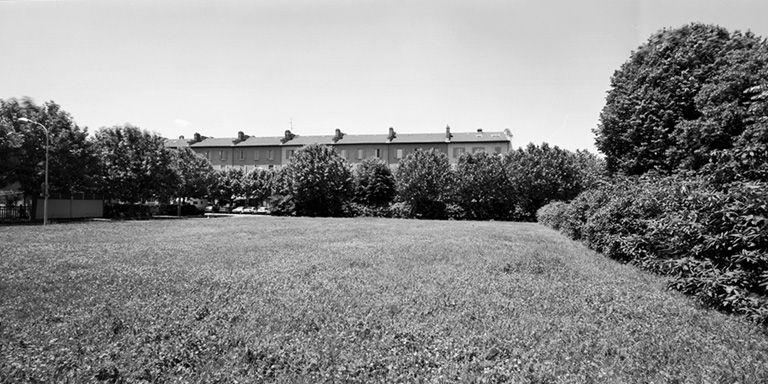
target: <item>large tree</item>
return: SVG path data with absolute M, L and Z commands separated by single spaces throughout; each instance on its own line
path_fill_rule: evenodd
M 167 201 L 171 196 L 177 196 L 181 180 L 176 169 L 176 161 L 170 149 L 165 148 L 165 139 L 160 136 L 127 124 L 122 126 L 105 127 L 96 131 L 94 143 L 99 160 L 99 186 L 107 199 L 131 203 L 153 200 Z
M 418 149 L 407 156 L 399 163 L 396 172 L 397 188 L 399 195 L 399 199 L 408 204 L 412 210 L 411 214 L 419 218 L 444 218 L 446 214 L 445 207 L 450 198 L 453 187 L 453 173 L 448 158 L 444 153 L 431 149 L 426 151 Z
M 0 183 L 0 187 L 17 181 L 26 197 L 41 196 L 45 173 L 45 159 L 46 131 L 35 124 L 19 122 L 18 118 L 26 118 L 41 124 L 47 128 L 49 137 L 49 189 L 53 194 L 60 193 L 66 194 L 91 190 L 94 182 L 93 176 L 96 168 L 97 161 L 86 129 L 78 126 L 67 112 L 63 111 L 59 105 L 51 101 L 38 105 L 28 98 L 0 100 Z
M 768 83 L 768 46 L 765 40 L 750 33 L 730 32 L 719 26 L 691 24 L 675 29 L 663 30 L 654 34 L 647 42 L 638 48 L 613 76 L 599 124 L 595 131 L 597 147 L 605 154 L 609 171 L 640 174 L 653 170 L 662 173 L 699 169 L 712 160 L 714 152 L 731 149 L 737 144 L 738 138 L 755 119 L 752 96 L 747 90 Z
M 272 185 L 275 176 L 275 172 L 271 170 L 267 170 L 259 168 L 254 168 L 244 174 L 242 181 L 242 190 L 244 195 L 248 200 L 252 200 L 260 204 L 266 200 L 271 195 Z
M 374 158 L 370 158 L 365 160 L 358 165 L 355 171 L 355 184 L 354 199 L 358 203 L 370 206 L 386 206 L 393 200 L 396 195 L 396 181 L 390 169 L 386 163 L 381 160 Z
M 482 152 L 475 154 L 466 154 L 460 157 L 456 169 L 456 178 L 454 194 L 455 201 L 466 213 L 467 218 L 479 220 L 496 219 L 508 219 L 512 217 L 513 198 L 511 185 L 503 166 L 501 156 Z
M 210 188 L 215 184 L 215 172 L 208 159 L 188 148 L 180 148 L 172 152 L 174 158 L 171 164 L 177 173 L 180 182 L 178 190 L 172 194 L 185 198 L 204 198 L 208 196 L 210 192 Z
M 558 200 L 565 201 L 572 199 L 582 191 L 586 184 L 594 183 L 594 176 L 600 173 L 600 169 L 591 169 L 600 166 L 599 160 L 585 152 L 575 153 L 544 143 L 538 146 L 531 143 L 526 147 L 511 151 L 504 157 L 504 168 L 509 180 L 512 197 L 516 206 L 516 219 L 533 220 L 538 209 L 552 201 Z
M 352 180 L 352 174 L 347 162 L 332 149 L 326 146 L 312 144 L 298 150 L 283 169 L 279 189 L 290 195 L 295 206 L 295 214 L 303 216 L 339 216 L 343 214 L 344 206 L 349 200 L 353 191 Z

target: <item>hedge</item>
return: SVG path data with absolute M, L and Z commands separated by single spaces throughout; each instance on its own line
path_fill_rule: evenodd
M 654 272 L 671 276 L 669 287 L 693 295 L 704 304 L 731 313 L 740 313 L 759 323 L 768 324 L 768 182 L 737 182 L 726 185 L 714 185 L 703 179 L 671 176 L 663 178 L 651 177 L 625 180 L 582 193 L 569 203 L 553 202 L 537 211 L 539 221 L 583 242 L 591 248 L 617 260 L 628 262 Z

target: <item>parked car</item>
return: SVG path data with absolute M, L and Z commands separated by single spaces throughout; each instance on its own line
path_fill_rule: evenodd
M 257 208 L 252 206 L 248 206 L 243 209 L 243 213 L 246 214 L 255 214 L 257 210 Z
M 255 212 L 255 214 L 258 214 L 269 215 L 270 213 L 269 209 L 268 209 L 265 207 L 258 207 Z
M 230 205 L 224 205 L 219 207 L 219 213 L 230 213 L 232 208 Z
M 235 208 L 230 212 L 236 214 L 240 214 L 245 213 L 244 211 L 245 207 L 243 206 L 239 206 Z
M 214 213 L 219 212 L 219 208 L 218 206 L 210 205 L 208 206 L 206 206 L 204 210 L 207 213 Z

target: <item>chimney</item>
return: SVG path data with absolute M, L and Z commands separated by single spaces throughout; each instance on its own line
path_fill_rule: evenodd
M 393 128 L 394 127 L 390 127 L 389 129 L 388 140 L 390 143 L 395 137 L 396 139 L 396 133 Z
M 445 140 L 446 142 L 450 142 L 451 139 L 453 135 L 452 135 L 450 131 L 450 128 L 447 124 L 446 129 L 445 136 Z
M 180 135 L 179 138 L 179 140 L 183 140 L 186 138 L 182 135 Z
M 237 136 L 237 141 L 240 142 L 244 141 L 246 138 L 244 132 L 240 131 L 238 131 Z
M 339 129 L 337 129 L 339 128 L 335 129 L 335 135 L 333 139 L 334 142 L 337 142 L 343 138 L 345 134 Z
M 281 143 L 285 144 L 287 142 L 293 139 L 296 136 L 290 130 L 286 130 L 283 138 L 280 139 Z
M 478 128 L 477 131 L 477 133 L 483 133 L 483 132 L 482 128 Z
M 196 143 L 202 141 L 202 138 L 200 134 L 199 133 L 195 133 L 194 136 L 194 142 Z

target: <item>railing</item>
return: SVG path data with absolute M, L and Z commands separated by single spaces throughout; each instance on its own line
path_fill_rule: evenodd
M 22 205 L 20 206 L 0 206 L 0 222 L 6 223 L 31 221 L 31 207 Z

